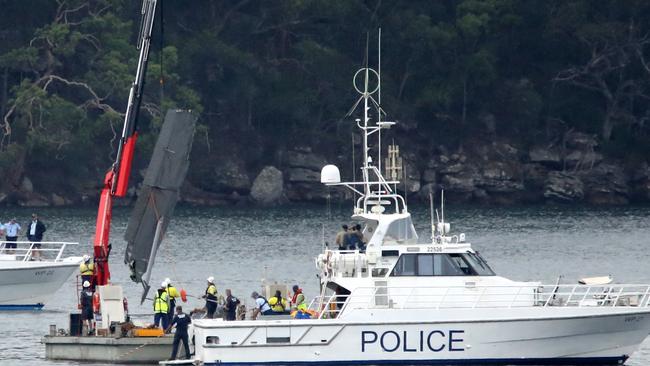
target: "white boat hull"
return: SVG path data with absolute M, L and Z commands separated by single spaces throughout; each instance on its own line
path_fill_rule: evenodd
M 20 261 L 0 263 L 0 309 L 22 309 L 39 308 L 43 306 L 48 300 L 63 284 L 78 267 L 80 259 L 72 258 L 68 258 L 71 260 L 65 260 L 61 262 L 42 262 L 36 261 L 24 262 Z
M 429 311 L 429 317 L 415 311 L 413 319 L 430 319 L 421 321 L 403 319 L 379 322 L 366 319 L 356 321 L 336 320 L 296 320 L 232 322 L 196 321 L 194 329 L 197 346 L 196 357 L 207 365 L 226 364 L 241 365 L 264 364 L 468 364 L 621 364 L 634 352 L 650 331 L 650 310 L 636 308 L 580 309 L 581 315 L 568 308 L 526 310 L 520 309 L 504 318 L 503 309 L 483 310 L 478 315 L 476 310 Z M 219 337 L 219 344 L 205 344 L 208 337 Z M 368 318 L 382 318 L 386 314 L 369 314 Z

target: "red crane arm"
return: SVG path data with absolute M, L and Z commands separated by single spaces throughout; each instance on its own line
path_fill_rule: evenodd
M 115 162 L 104 178 L 97 215 L 94 243 L 94 256 L 95 268 L 93 278 L 93 285 L 97 286 L 108 285 L 110 278 L 110 272 L 108 260 L 111 249 L 109 238 L 111 225 L 113 197 L 125 197 L 127 192 L 137 137 L 137 128 L 138 114 L 142 96 L 149 54 L 151 37 L 154 21 L 157 0 L 143 0 L 141 15 L 140 31 L 138 39 L 139 59 L 134 81 L 131 87 L 125 115 L 124 124 Z

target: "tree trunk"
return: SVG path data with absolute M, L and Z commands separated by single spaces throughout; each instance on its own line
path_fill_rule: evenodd
M 613 117 L 614 113 L 613 108 L 614 107 L 608 106 L 607 111 L 605 115 L 602 127 L 602 137 L 605 142 L 610 141 L 611 136 L 614 126 L 614 121 Z
M 465 126 L 466 121 L 467 111 L 467 78 L 466 76 L 463 80 L 463 99 L 462 106 L 461 125 Z
M 8 77 L 8 67 L 5 67 L 4 69 L 2 86 L 2 90 L 0 94 L 0 118 L 5 116 L 6 110 L 7 99 Z

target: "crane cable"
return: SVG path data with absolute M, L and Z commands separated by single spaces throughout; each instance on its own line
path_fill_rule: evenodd
M 161 119 L 163 114 L 164 89 L 164 73 L 163 69 L 164 49 L 164 11 L 163 0 L 160 0 L 160 74 L 159 78 L 160 92 L 160 107 Z

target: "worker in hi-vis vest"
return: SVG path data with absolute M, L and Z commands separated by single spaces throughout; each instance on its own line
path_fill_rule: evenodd
M 162 282 L 160 288 L 156 292 L 154 300 L 154 324 L 157 328 L 161 325 L 163 330 L 167 329 L 169 324 L 168 311 L 169 307 L 168 302 L 168 294 L 166 290 L 166 282 Z
M 165 288 L 168 295 L 168 319 L 170 323 L 174 316 L 174 312 L 176 308 L 176 298 L 179 298 L 181 296 L 177 288 L 172 285 L 170 278 L 165 278 L 164 283 L 166 284 Z
M 94 264 L 91 260 L 91 256 L 85 255 L 83 257 L 83 261 L 79 266 L 81 278 L 81 283 L 83 283 L 87 280 L 91 285 L 92 288 L 92 278 L 94 274 Z

